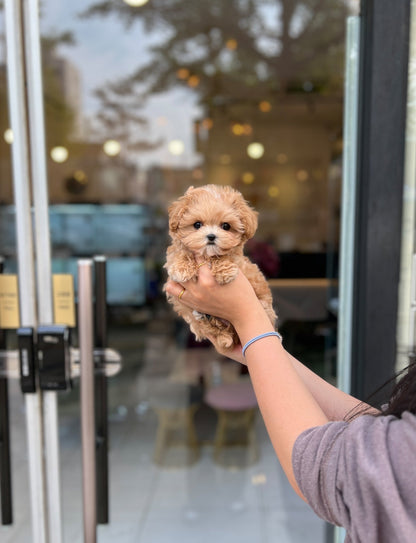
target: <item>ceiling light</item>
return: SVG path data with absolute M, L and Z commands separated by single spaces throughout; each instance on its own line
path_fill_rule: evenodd
M 62 146 L 55 146 L 55 147 L 51 149 L 50 154 L 51 157 L 54 162 L 58 163 L 62 163 L 66 161 L 68 159 L 69 153 L 66 147 Z
M 258 142 L 254 142 L 250 144 L 249 144 L 247 148 L 247 153 L 249 157 L 254 159 L 258 159 L 262 157 L 264 153 L 264 145 Z
M 111 139 L 106 141 L 103 145 L 103 149 L 105 154 L 111 157 L 117 156 L 120 153 L 121 149 L 121 144 L 116 140 Z
M 13 142 L 13 131 L 9 128 L 5 130 L 4 135 L 4 140 L 7 142 L 5 143 L 12 144 Z
M 146 4 L 149 0 L 124 0 L 124 2 L 130 6 L 135 7 L 140 7 Z
M 183 153 L 185 149 L 184 143 L 180 140 L 173 140 L 169 142 L 168 147 L 170 153 L 175 156 L 180 156 L 178 155 L 184 154 Z

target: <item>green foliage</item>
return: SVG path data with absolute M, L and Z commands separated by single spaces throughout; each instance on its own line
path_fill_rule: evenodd
M 200 82 L 191 88 L 201 97 L 201 103 L 218 94 L 237 98 L 255 94 L 264 95 L 265 91 L 284 92 L 293 87 L 293 81 L 320 81 L 319 89 L 339 90 L 343 69 L 344 31 L 347 8 L 343 0 L 197 0 L 152 0 L 140 8 L 132 7 L 118 0 L 107 0 L 92 4 L 81 16 L 86 17 L 102 17 L 117 16 L 128 29 L 140 20 L 146 33 L 158 37 L 158 43 L 150 48 L 150 60 L 140 66 L 122 82 L 122 88 L 140 89 L 140 96 L 147 97 L 152 94 L 164 92 L 176 86 L 190 86 L 189 77 L 196 76 Z M 180 69 L 187 69 L 190 73 L 188 78 L 179 79 L 176 72 Z M 113 85 L 112 92 L 117 93 L 120 89 Z

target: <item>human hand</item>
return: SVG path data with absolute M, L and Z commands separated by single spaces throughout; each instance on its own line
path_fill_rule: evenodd
M 208 336 L 208 339 L 214 344 L 216 349 L 218 353 L 241 364 L 246 365 L 245 359 L 242 353 L 242 344 L 234 345 L 231 349 L 225 350 L 221 349 L 215 341 L 215 338 Z
M 166 293 L 180 298 L 181 302 L 191 308 L 203 314 L 207 314 L 224 319 L 231 323 L 235 329 L 239 337 L 242 346 L 256 335 L 275 330 L 261 303 L 257 297 L 251 284 L 240 269 L 234 280 L 224 285 L 218 285 L 208 265 L 202 262 L 199 267 L 197 280 L 179 283 L 172 281 L 168 281 L 165 286 Z M 244 362 L 241 351 L 241 345 L 231 352 L 222 353 L 240 362 Z
M 224 285 L 219 285 L 215 279 L 207 263 L 202 262 L 199 267 L 197 279 L 185 282 L 178 283 L 173 281 L 168 281 L 165 286 L 165 289 L 168 294 L 179 297 L 182 303 L 195 310 L 201 313 L 210 315 L 227 320 L 235 326 L 244 315 L 250 312 L 250 308 L 254 306 L 258 306 L 259 302 L 250 283 L 241 271 L 239 271 L 236 278 L 232 281 Z

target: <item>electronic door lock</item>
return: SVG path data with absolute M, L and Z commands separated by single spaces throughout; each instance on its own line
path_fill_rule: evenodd
M 36 372 L 34 334 L 34 329 L 30 327 L 22 327 L 17 330 L 18 347 L 20 367 L 20 379 L 21 391 L 24 393 L 32 393 L 36 392 Z
M 37 351 L 39 382 L 40 389 L 49 391 L 66 390 L 71 388 L 70 353 L 69 344 L 69 327 L 60 325 L 46 325 L 37 327 Z

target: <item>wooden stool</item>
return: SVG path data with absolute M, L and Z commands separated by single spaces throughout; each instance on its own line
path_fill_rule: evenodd
M 194 424 L 194 415 L 200 404 L 200 395 L 195 387 L 184 384 L 174 383 L 168 383 L 162 387 L 158 387 L 157 393 L 153 393 L 151 403 L 158 417 L 158 425 L 153 459 L 155 463 L 161 466 L 180 467 L 191 465 L 197 461 L 200 453 L 198 440 Z M 175 447 L 177 455 L 168 454 Z
M 213 457 L 216 462 L 227 467 L 244 467 L 257 461 L 259 455 L 254 426 L 255 417 L 257 410 L 257 402 L 252 385 L 247 381 L 227 384 L 211 388 L 205 396 L 205 402 L 216 411 L 218 418 L 216 432 L 214 440 L 214 448 Z M 242 448 L 243 455 L 236 455 L 236 447 Z M 231 433 L 240 434 L 239 438 L 231 439 Z M 229 448 L 234 448 L 234 454 L 227 455 Z

